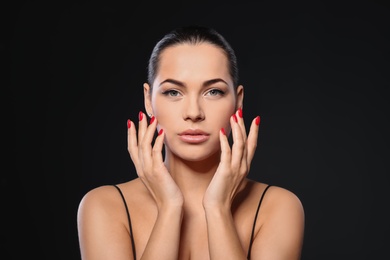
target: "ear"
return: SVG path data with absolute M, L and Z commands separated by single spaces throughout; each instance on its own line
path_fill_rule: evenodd
M 236 93 L 236 106 L 237 110 L 239 108 L 243 108 L 244 89 L 245 88 L 241 85 L 240 84 L 237 88 Z
M 148 83 L 144 83 L 143 85 L 144 93 L 144 103 L 146 114 L 151 115 L 153 115 L 153 112 L 151 102 L 151 89 Z

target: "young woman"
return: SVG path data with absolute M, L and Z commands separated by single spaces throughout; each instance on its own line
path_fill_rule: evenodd
M 128 150 L 138 175 L 136 179 L 123 183 L 98 187 L 88 192 L 80 203 L 78 214 L 79 243 L 83 260 L 111 259 L 115 260 L 130 259 L 201 259 L 244 259 L 289 260 L 300 259 L 304 232 L 304 211 L 300 199 L 290 190 L 247 179 L 257 144 L 260 117 L 253 118 L 248 133 L 243 118 L 244 87 L 238 83 L 238 71 L 235 53 L 227 41 L 214 29 L 191 26 L 177 29 L 164 36 L 156 45 L 149 60 L 148 81 L 143 85 L 145 112 L 139 112 L 138 123 L 128 120 Z M 232 146 L 229 142 L 228 136 L 232 134 Z

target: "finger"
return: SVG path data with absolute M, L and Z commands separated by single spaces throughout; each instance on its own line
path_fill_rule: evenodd
M 243 112 L 242 108 L 239 108 L 236 112 L 237 117 L 238 121 L 238 123 L 242 131 L 243 137 L 245 141 L 247 138 L 245 123 L 244 119 L 243 118 Z
M 224 128 L 222 128 L 219 133 L 221 149 L 221 163 L 226 165 L 229 164 L 230 166 L 231 156 L 231 151 L 228 139 L 225 132 Z
M 145 114 L 144 114 L 141 110 L 138 115 L 139 120 L 138 125 L 138 142 L 141 142 L 143 139 L 143 137 L 147 128 L 147 122 Z
M 151 119 L 151 120 L 149 125 L 144 133 L 143 138 L 140 144 L 141 148 L 142 159 L 144 164 L 144 165 L 151 166 L 153 162 L 152 159 L 152 146 L 154 135 L 157 125 L 157 121 L 154 116 Z M 145 121 L 144 123 L 148 120 L 144 119 L 143 121 Z
M 137 153 L 137 141 L 135 127 L 133 122 L 129 119 L 127 121 L 127 129 L 128 127 L 127 134 L 127 147 L 130 154 L 132 160 L 136 159 L 138 157 L 134 157 Z
M 243 136 L 241 127 L 240 127 L 238 122 L 237 115 L 233 114 L 230 119 L 230 122 L 232 130 L 233 142 L 232 149 L 232 153 L 231 166 L 236 169 L 240 167 L 244 153 L 245 147 L 245 142 Z
M 253 118 L 251 125 L 250 130 L 247 141 L 247 147 L 248 151 L 247 160 L 248 166 L 249 166 L 252 160 L 255 153 L 255 151 L 257 147 L 258 137 L 260 121 L 260 116 L 257 116 L 254 120 Z
M 138 175 L 142 175 L 142 171 L 138 170 L 140 169 L 139 166 L 140 164 L 138 154 L 138 141 L 137 139 L 135 126 L 133 122 L 129 119 L 127 121 L 127 129 L 128 127 L 127 135 L 128 151 L 132 160 Z
M 153 144 L 152 155 L 153 165 L 161 165 L 163 164 L 163 160 L 162 151 L 164 143 L 164 133 L 163 129 L 160 129 L 159 133 L 158 131 L 158 135 L 156 138 L 154 145 Z
M 238 121 L 238 125 L 240 126 L 242 137 L 243 135 L 244 145 L 246 147 L 242 148 L 244 149 L 241 163 L 242 161 L 241 167 L 243 172 L 245 172 L 247 169 L 247 160 L 246 162 L 247 154 L 247 146 L 246 148 L 247 135 L 246 131 L 245 122 L 243 118 L 243 111 L 241 107 L 236 111 L 236 113 Z
M 142 144 L 141 146 L 147 127 L 147 122 L 145 114 L 141 111 L 140 111 L 138 115 L 138 155 L 139 160 L 140 164 L 145 165 L 143 156 L 142 155 L 142 148 L 143 150 Z

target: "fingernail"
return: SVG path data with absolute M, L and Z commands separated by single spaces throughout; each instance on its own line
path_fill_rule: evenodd
M 260 116 L 257 116 L 255 120 L 256 125 L 259 125 L 260 123 Z
M 226 135 L 224 128 L 221 128 L 221 130 L 222 134 Z
M 161 135 L 163 133 L 163 129 L 160 129 L 158 133 L 158 135 Z
M 153 115 L 150 121 L 150 125 L 154 122 L 155 118 Z
M 139 113 L 139 121 L 142 121 L 143 117 L 143 114 L 141 110 Z
M 131 122 L 128 118 L 127 123 L 127 127 L 129 130 L 131 126 Z
M 236 115 L 237 114 L 234 114 L 232 115 L 235 122 L 238 122 Z
M 243 118 L 243 115 L 242 108 L 239 108 L 238 111 L 239 117 L 242 118 Z

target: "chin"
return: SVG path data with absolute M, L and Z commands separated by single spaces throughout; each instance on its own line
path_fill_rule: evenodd
M 195 156 L 191 155 L 193 156 L 178 156 L 182 159 L 186 161 L 194 162 L 203 161 L 210 157 L 209 155 L 202 156 L 196 155 L 198 156 Z
M 218 153 L 219 155 L 219 150 L 217 149 L 209 149 L 205 147 L 202 148 L 198 147 L 193 147 L 193 150 L 192 148 L 188 148 L 181 150 L 181 149 L 174 152 L 176 156 L 182 159 L 183 160 L 191 162 L 197 162 L 204 161 L 213 157 Z
M 201 144 L 184 144 L 180 142 L 169 142 L 169 141 L 165 143 L 167 150 L 171 151 L 175 158 L 176 157 L 186 161 L 193 162 L 203 161 L 209 159 L 215 158 L 215 156 L 219 156 L 220 150 L 220 145 L 219 140 L 213 141 L 209 139 L 209 142 Z

